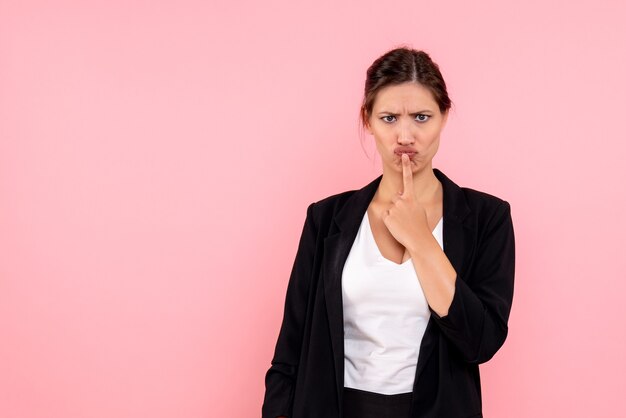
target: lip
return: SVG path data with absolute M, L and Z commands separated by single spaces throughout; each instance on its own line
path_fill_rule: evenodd
M 411 159 L 416 155 L 416 152 L 413 150 L 403 150 L 398 149 L 394 150 L 394 153 L 397 157 L 402 158 L 402 154 L 406 154 L 410 157 L 408 158 Z
M 417 151 L 409 147 L 398 147 L 394 149 L 394 153 L 400 156 L 405 153 L 409 155 L 411 158 L 415 153 L 416 155 Z

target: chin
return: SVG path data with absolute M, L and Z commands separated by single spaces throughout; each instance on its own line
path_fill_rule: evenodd
M 400 167 L 401 170 L 402 168 L 402 160 L 400 159 L 394 159 L 393 164 L 396 166 Z M 417 163 L 413 160 L 409 160 L 411 167 L 413 167 L 417 166 Z
M 401 174 L 403 173 L 402 161 L 396 161 L 398 160 L 391 162 L 391 169 Z M 410 163 L 411 170 L 413 173 L 418 172 L 420 168 L 415 162 L 411 161 Z

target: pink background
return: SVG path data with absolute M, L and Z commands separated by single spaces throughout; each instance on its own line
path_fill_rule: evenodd
M 265 372 L 269 366 L 279 328 L 287 281 L 308 203 L 335 193 L 362 187 L 382 172 L 371 137 L 363 136 L 365 151 L 361 148 L 357 118 L 366 68 L 378 56 L 400 43 L 426 50 L 440 64 L 455 106 L 433 164 L 459 184 L 495 194 L 511 202 L 517 241 L 516 287 L 508 341 L 491 361 L 481 366 L 485 417 L 625 417 L 626 331 L 624 308 L 626 257 L 624 108 L 626 57 L 623 2 L 606 0 L 501 2 L 323 1 L 300 3 L 280 1 L 238 3 L 116 1 L 0 2 L 0 417 L 86 418 L 260 416 Z

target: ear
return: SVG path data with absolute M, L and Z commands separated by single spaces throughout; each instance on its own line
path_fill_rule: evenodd
M 373 135 L 370 124 L 369 125 L 369 121 L 366 121 L 365 124 L 365 128 L 370 135 Z
M 363 108 L 361 108 L 361 116 L 364 121 L 364 127 L 370 135 L 373 135 L 371 128 L 371 126 L 369 120 L 369 116 L 368 116 Z
M 372 129 L 370 123 L 369 119 L 368 117 L 365 121 L 365 126 L 364 126 L 367 131 L 370 135 L 373 135 Z
M 442 114 L 442 129 L 444 128 L 447 122 L 448 117 L 449 113 L 449 109 Z

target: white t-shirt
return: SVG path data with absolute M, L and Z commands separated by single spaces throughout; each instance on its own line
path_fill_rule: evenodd
M 399 264 L 384 258 L 376 245 L 366 211 L 343 269 L 342 280 L 345 367 L 344 372 L 344 386 L 384 394 L 408 393 L 412 391 L 421 341 L 430 317 L 430 311 L 411 259 Z M 432 233 L 443 250 L 442 231 L 443 227 L 442 217 Z

